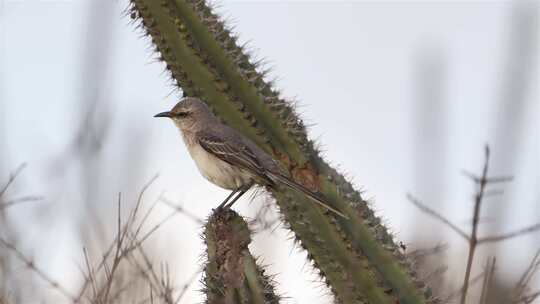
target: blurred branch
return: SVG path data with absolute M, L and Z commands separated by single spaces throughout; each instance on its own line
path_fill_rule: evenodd
M 0 191 L 0 211 L 4 210 L 15 205 L 27 202 L 41 201 L 43 198 L 39 196 L 26 196 L 20 197 L 13 199 L 7 200 L 4 195 L 23 170 L 27 167 L 27 163 L 23 163 L 19 165 L 15 171 L 11 173 L 9 178 L 5 185 L 4 185 Z
M 513 180 L 512 176 L 491 177 L 483 177 L 485 176 L 480 177 L 466 170 L 462 170 L 462 174 L 467 177 L 471 179 L 474 182 L 478 184 L 481 183 L 483 179 L 484 179 L 486 183 L 491 184 L 498 183 L 502 183 L 509 182 Z M 500 192 L 495 192 L 498 193 Z
M 137 201 L 126 221 L 122 224 L 121 207 L 121 195 L 119 194 L 117 203 L 118 207 L 117 226 L 116 236 L 104 252 L 100 261 L 96 267 L 92 267 L 85 247 L 84 250 L 87 273 L 85 276 L 85 280 L 76 298 L 78 302 L 84 297 L 89 286 L 91 286 L 93 295 L 92 299 L 92 303 L 116 303 L 122 294 L 134 286 L 136 282 L 134 277 L 130 275 L 130 279 L 126 282 L 117 279 L 116 274 L 119 270 L 121 265 L 126 259 L 133 266 L 133 254 L 135 251 L 142 252 L 142 246 L 145 240 L 162 226 L 162 225 L 176 214 L 175 211 L 166 217 L 153 226 L 145 233 L 140 238 L 141 231 L 151 212 L 154 208 L 158 200 L 157 199 L 144 214 L 140 221 L 137 220 L 138 215 L 141 211 L 144 196 L 148 189 L 158 177 L 157 174 L 145 184 L 138 196 Z M 99 283 L 97 277 L 100 273 L 105 276 L 104 282 Z M 151 265 L 149 258 L 141 255 L 144 258 L 146 266 Z M 152 283 L 153 289 L 152 293 L 158 291 L 159 287 Z M 145 269 L 139 268 L 139 272 L 148 274 Z M 148 275 L 142 275 L 143 279 L 148 281 Z M 113 284 L 117 284 L 113 293 Z M 157 280 L 157 282 L 169 282 L 165 281 Z
M 184 297 L 186 293 L 189 288 L 196 280 L 196 279 L 202 271 L 202 269 L 199 269 L 197 272 L 193 273 L 191 277 L 188 280 L 182 287 L 178 296 L 175 302 L 173 303 L 180 303 L 180 302 Z
M 493 258 L 489 258 L 486 262 L 485 270 L 484 273 L 485 273 L 481 293 L 481 297 L 479 303 L 480 304 L 487 304 L 488 292 L 490 290 L 491 282 L 492 281 L 495 270 L 496 259 L 494 256 Z
M 174 203 L 170 200 L 166 198 L 162 195 L 160 195 L 159 200 L 169 207 L 173 209 L 178 213 L 182 214 L 186 216 L 198 224 L 204 224 L 204 222 L 201 218 L 190 212 L 183 207 Z
M 22 163 L 13 173 L 11 173 L 9 178 L 7 182 L 2 189 L 1 191 L 0 189 L 0 198 L 3 197 L 3 196 L 10 186 L 15 180 L 20 173 L 25 169 L 27 165 L 26 163 Z
M 481 206 L 484 193 L 487 183 L 487 176 L 488 172 L 489 160 L 490 153 L 489 146 L 485 145 L 485 159 L 484 166 L 482 172 L 482 176 L 480 180 L 476 182 L 479 188 L 475 196 L 474 209 L 473 213 L 472 230 L 471 235 L 469 241 L 469 250 L 466 269 L 465 275 L 463 283 L 463 291 L 461 295 L 460 303 L 465 304 L 466 299 L 469 285 L 469 281 L 472 267 L 472 264 L 478 242 L 477 238 L 477 234 L 479 221 Z
M 540 267 L 540 248 L 534 256 L 529 265 L 517 283 L 514 289 L 514 294 L 513 298 L 512 303 L 516 303 L 525 304 L 531 303 L 540 296 L 540 290 L 527 295 L 526 292 L 528 292 L 529 286 L 531 281 L 534 276 L 538 271 Z
M 459 235 L 464 238 L 464 239 L 469 240 L 469 236 L 462 230 L 443 216 L 423 204 L 411 194 L 407 194 L 407 199 L 417 207 L 423 212 L 439 220 L 453 230 Z
M 478 244 L 488 243 L 493 242 L 497 242 L 506 240 L 517 237 L 534 232 L 539 231 L 540 229 L 540 223 L 538 223 L 528 227 L 512 232 L 507 233 L 502 235 L 491 236 L 480 238 L 477 240 Z
M 534 302 L 536 299 L 540 298 L 540 291 L 534 293 L 527 295 L 526 295 L 520 298 L 515 302 L 514 303 L 526 304 L 530 304 Z
M 121 193 L 119 193 L 118 198 L 118 235 L 116 245 L 115 255 L 114 256 L 112 269 L 110 272 L 106 273 L 107 277 L 107 284 L 105 284 L 106 288 L 103 292 L 104 293 L 103 298 L 103 303 L 107 303 L 108 298 L 114 275 L 121 261 L 123 256 L 122 247 L 123 242 L 127 234 L 127 225 L 123 234 L 121 231 L 122 228 L 121 223 Z M 101 299 L 101 291 L 98 295 Z
M 263 231 L 270 231 L 273 233 L 279 226 L 281 222 L 279 216 L 275 210 L 274 205 L 270 202 L 264 202 L 262 206 L 258 209 L 253 219 L 249 223 L 250 227 L 252 227 L 253 231 L 259 233 Z
M 530 282 L 535 273 L 538 269 L 540 266 L 540 248 L 536 253 L 528 267 L 518 282 L 516 288 L 519 290 L 524 290 L 526 287 Z
M 164 303 L 170 304 L 174 303 L 172 294 L 174 289 L 170 281 L 170 277 L 168 271 L 168 266 L 165 266 L 166 271 L 164 272 L 162 271 L 162 276 L 158 275 L 155 269 L 148 256 L 142 247 L 141 245 L 136 248 L 143 260 L 144 266 L 139 263 L 134 257 L 129 260 L 140 270 L 142 276 L 147 280 L 152 291 L 152 297 L 149 299 L 153 299 L 154 292 L 156 292 L 159 298 L 163 299 Z
M 148 256 L 142 247 L 143 246 L 138 246 L 135 251 L 142 257 L 144 265 L 143 265 L 135 258 L 134 254 L 128 255 L 128 261 L 136 268 L 149 284 L 150 290 L 150 296 L 139 303 L 153 303 L 155 295 L 164 300 L 165 303 L 179 303 L 185 295 L 187 290 L 193 283 L 202 270 L 200 269 L 193 273 L 186 283 L 183 284 L 181 288 L 173 288 L 168 277 L 165 279 L 161 278 L 156 272 Z M 173 298 L 173 290 L 179 289 L 179 293 L 175 300 Z
M 407 194 L 407 198 L 411 202 L 423 212 L 437 219 L 453 230 L 459 235 L 469 242 L 469 249 L 465 274 L 462 286 L 460 303 L 465 304 L 469 286 L 470 286 L 470 277 L 475 253 L 477 246 L 486 243 L 498 242 L 503 241 L 540 230 L 540 223 L 512 232 L 500 235 L 478 238 L 478 228 L 480 221 L 480 214 L 483 200 L 486 193 L 486 188 L 489 184 L 496 183 L 502 183 L 511 181 L 512 177 L 507 176 L 499 177 L 488 177 L 489 162 L 490 154 L 490 149 L 487 144 L 484 151 L 485 157 L 481 176 L 463 170 L 464 175 L 472 180 L 477 186 L 477 192 L 475 193 L 471 234 L 469 235 L 462 230 L 442 215 L 423 204 L 411 194 Z
M 37 267 L 31 259 L 27 257 L 11 243 L 0 237 L 0 245 L 13 252 L 16 257 L 25 264 L 26 267 L 53 288 L 73 303 L 82 303 L 85 292 L 89 285 L 92 287 L 92 296 L 89 297 L 89 303 L 103 304 L 110 303 L 117 303 L 119 298 L 122 293 L 126 293 L 135 283 L 135 278 L 129 277 L 127 283 L 117 279 L 117 272 L 119 271 L 122 261 L 136 249 L 142 250 L 142 245 L 144 241 L 175 213 L 163 220 L 159 222 L 143 235 L 141 239 L 137 238 L 143 224 L 148 217 L 147 215 L 144 216 L 142 222 L 137 226 L 137 230 L 134 230 L 137 214 L 140 210 L 143 196 L 150 185 L 157 177 L 153 177 L 143 188 L 138 198 L 136 205 L 130 214 L 126 222 L 122 224 L 121 215 L 121 194 L 118 195 L 118 212 L 117 231 L 116 236 L 108 249 L 103 255 L 102 259 L 97 268 L 93 268 L 86 248 L 83 248 L 85 262 L 88 274 L 84 274 L 85 281 L 79 293 L 74 295 L 44 272 L 41 268 Z M 165 286 L 170 287 L 169 280 L 164 280 L 161 278 L 160 282 Z M 104 277 L 104 281 L 100 284 L 98 278 L 99 276 Z M 168 288 L 170 294 L 172 295 L 172 288 Z M 15 173 L 10 180 L 14 180 Z M 148 264 L 150 259 L 146 259 Z M 165 303 L 173 303 L 171 302 L 165 301 Z
M 417 262 L 424 258 L 428 256 L 439 254 L 444 251 L 447 250 L 448 246 L 447 244 L 438 244 L 430 248 L 424 249 L 417 249 L 409 253 L 407 253 L 407 256 Z
M 20 261 L 24 263 L 26 267 L 35 273 L 44 281 L 49 284 L 52 289 L 56 290 L 65 297 L 70 300 L 74 303 L 77 303 L 77 299 L 65 288 L 46 274 L 46 273 L 36 266 L 34 262 L 29 258 L 27 257 L 12 244 L 6 240 L 0 237 L 0 244 L 15 254 L 15 255 Z
M 23 196 L 25 197 L 21 197 L 14 199 L 13 199 L 6 201 L 3 203 L 0 202 L 0 210 L 5 209 L 6 209 L 15 205 L 27 202 L 32 202 L 39 201 L 43 200 L 43 197 L 37 196 Z
M 453 303 L 453 299 L 462 294 L 463 292 L 463 287 L 460 287 L 459 289 L 452 292 L 441 301 L 441 303 Z M 469 281 L 469 287 L 473 286 L 479 282 L 484 278 L 485 274 L 485 272 L 481 272 L 483 273 L 478 274 Z

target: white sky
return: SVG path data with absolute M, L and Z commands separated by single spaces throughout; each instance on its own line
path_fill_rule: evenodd
M 370 2 L 257 2 L 224 1 L 219 10 L 232 19 L 242 40 L 249 41 L 256 54 L 267 59 L 285 95 L 300 99 L 302 116 L 311 127 L 311 136 L 322 143 L 328 160 L 343 169 L 367 195 L 401 241 L 412 243 L 420 230 L 415 226 L 422 222 L 427 238 L 448 241 L 451 272 L 461 276 L 464 266 L 465 244 L 443 226 L 421 214 L 406 201 L 405 193 L 413 193 L 466 229 L 473 187 L 460 174 L 461 169 L 480 171 L 484 143 L 493 143 L 495 126 L 504 116 L 497 106 L 505 79 L 509 50 L 512 6 L 506 2 L 386 3 Z M 23 178 L 26 188 L 17 188 L 15 194 L 46 193 L 51 183 L 47 175 L 52 160 L 60 158 L 75 136 L 82 79 L 87 71 L 81 62 L 87 42 L 89 1 L 20 1 L 2 0 L 0 4 L 0 163 L 5 170 L 26 161 L 30 165 Z M 106 70 L 102 87 L 98 88 L 100 102 L 108 103 L 113 120 L 110 135 L 104 144 L 103 160 L 112 179 L 127 168 L 116 165 L 126 156 L 116 151 L 141 154 L 144 169 L 137 183 L 142 186 L 156 171 L 161 175 L 153 195 L 164 189 L 169 197 L 183 201 L 185 207 L 203 218 L 227 193 L 203 180 L 192 163 L 172 124 L 151 118 L 153 114 L 169 109 L 176 102 L 162 65 L 153 61 L 149 45 L 122 14 L 126 1 L 103 2 L 103 12 L 112 10 L 110 56 L 99 69 Z M 49 272 L 67 285 L 73 284 L 65 269 L 75 268 L 82 255 L 74 227 L 82 211 L 72 187 L 78 183 L 69 180 L 64 189 L 47 196 L 48 211 L 43 215 L 30 205 L 9 211 L 27 237 L 25 249 L 35 254 Z M 510 204 L 505 218 L 488 218 L 504 225 L 507 231 L 540 221 L 540 148 L 537 59 L 533 64 L 523 104 L 522 135 L 513 172 L 493 172 L 514 175 L 514 182 L 506 186 L 504 200 L 495 204 Z M 331 303 L 317 283 L 313 283 L 302 253 L 294 250 L 285 232 L 279 231 L 269 237 L 258 237 L 252 250 L 264 257 L 278 277 L 280 290 L 292 298 L 291 303 Z M 171 253 L 182 252 L 182 261 L 172 261 L 179 284 L 192 273 L 202 251 L 197 225 L 178 217 L 160 230 L 155 242 Z M 525 265 L 539 245 L 540 235 L 519 238 L 500 245 L 500 271 L 512 276 Z M 113 203 L 120 190 L 133 199 L 139 189 L 123 189 L 127 181 L 109 183 L 101 195 Z M 440 99 L 422 101 L 422 82 L 432 80 L 441 85 Z M 433 102 L 440 116 L 431 119 L 430 112 L 418 110 Z M 422 65 L 434 66 L 438 74 L 421 77 Z M 242 214 L 254 214 L 245 200 L 236 207 Z M 495 145 L 492 153 L 495 164 L 502 147 Z M 126 129 L 139 135 L 125 140 Z M 538 8 L 531 8 L 538 29 Z M 54 225 L 42 227 L 49 217 L 54 217 Z M 419 122 L 420 113 L 427 116 L 428 124 Z M 198 298 L 197 283 L 189 295 Z M 418 131 L 420 125 L 437 131 Z M 42 246 L 53 241 L 63 246 Z M 165 206 L 159 215 L 167 214 Z M 193 303 L 188 297 L 183 303 Z

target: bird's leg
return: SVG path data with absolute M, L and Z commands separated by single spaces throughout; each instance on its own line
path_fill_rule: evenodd
M 232 207 L 233 204 L 246 192 L 248 191 L 246 190 L 240 190 L 237 196 L 230 202 L 224 205 L 224 209 L 225 208 L 229 209 L 228 208 Z
M 251 183 L 239 189 L 240 191 L 238 195 L 230 202 L 225 205 L 225 208 L 229 208 L 244 194 L 252 187 L 253 183 Z
M 231 199 L 231 197 L 239 191 L 239 189 L 235 189 L 237 190 L 231 191 L 231 192 L 226 198 L 217 208 L 217 209 L 221 209 L 225 207 L 226 203 Z

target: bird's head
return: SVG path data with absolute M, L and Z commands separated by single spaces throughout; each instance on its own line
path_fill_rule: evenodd
M 172 108 L 172 110 L 160 113 L 155 115 L 154 117 L 166 117 L 172 119 L 173 121 L 182 131 L 192 130 L 198 121 L 204 123 L 204 121 L 214 116 L 213 115 L 207 105 L 199 99 L 194 97 L 185 97 Z

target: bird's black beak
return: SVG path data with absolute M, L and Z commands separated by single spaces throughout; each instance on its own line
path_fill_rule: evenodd
M 156 117 L 166 117 L 171 118 L 172 116 L 170 111 L 166 111 L 168 112 L 162 112 L 155 115 L 153 116 Z

